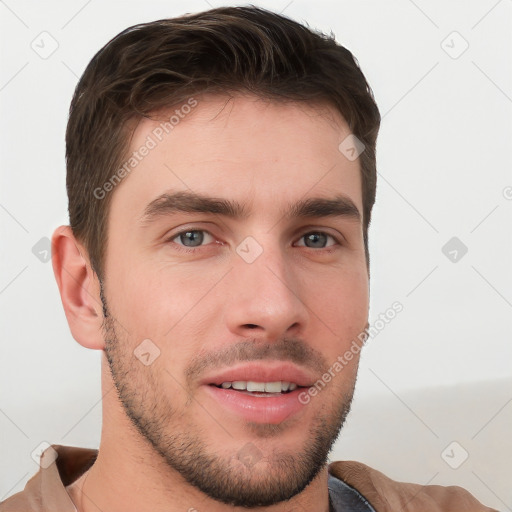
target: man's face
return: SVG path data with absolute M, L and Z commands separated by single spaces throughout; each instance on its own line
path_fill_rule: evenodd
M 142 120 L 131 139 L 131 151 L 156 144 L 114 191 L 109 217 L 104 296 L 109 314 L 105 324 L 106 352 L 124 410 L 140 433 L 171 468 L 212 498 L 235 505 L 267 505 L 287 499 L 304 489 L 321 470 L 350 407 L 357 373 L 358 355 L 334 373 L 332 367 L 366 326 L 368 310 L 368 281 L 361 222 L 347 205 L 340 209 L 339 197 L 363 212 L 359 162 L 347 159 L 337 147 L 350 132 L 344 120 L 333 110 L 326 111 L 238 96 L 231 100 L 208 95 L 166 135 L 159 130 L 161 121 Z M 163 198 L 153 205 L 151 216 L 147 206 L 164 193 L 180 192 L 238 203 L 246 215 L 228 216 L 217 201 L 215 213 L 162 209 Z M 319 209 L 308 209 L 300 216 L 288 208 L 313 198 L 334 200 Z M 305 404 L 305 390 L 319 380 L 325 385 Z M 280 386 L 269 382 L 292 382 L 293 391 L 274 393 Z M 246 384 L 254 390 L 267 383 L 267 393 L 236 390 Z M 184 196 L 170 204 L 185 204 Z

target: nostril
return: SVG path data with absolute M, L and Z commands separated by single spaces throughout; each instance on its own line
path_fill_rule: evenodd
M 245 327 L 251 328 L 251 329 L 259 327 L 255 324 L 245 324 Z

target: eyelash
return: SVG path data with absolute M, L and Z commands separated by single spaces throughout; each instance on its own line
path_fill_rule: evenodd
M 338 238 L 326 232 L 318 230 L 308 231 L 301 235 L 299 240 L 303 238 L 307 235 L 314 234 L 322 234 L 333 239 L 336 243 L 333 245 L 323 248 L 316 249 L 305 246 L 300 246 L 309 249 L 314 250 L 318 252 L 330 253 L 334 251 L 338 247 L 342 245 Z M 175 239 L 181 235 L 188 232 L 203 232 L 208 234 L 215 238 L 209 231 L 202 229 L 186 229 L 181 231 L 174 234 L 170 237 L 165 240 L 165 243 L 171 243 Z M 175 243 L 175 248 L 177 251 L 190 254 L 195 252 L 200 249 L 206 247 L 205 245 L 200 246 L 192 248 L 188 247 Z

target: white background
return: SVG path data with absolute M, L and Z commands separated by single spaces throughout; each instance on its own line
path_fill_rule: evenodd
M 371 271 L 371 322 L 398 300 L 405 309 L 364 348 L 353 410 L 331 459 L 358 459 L 401 481 L 464 485 L 489 506 L 512 511 L 512 469 L 512 364 L 511 322 L 512 314 L 512 114 L 512 1 L 328 1 L 276 0 L 272 2 L 253 2 L 330 33 L 355 54 L 375 94 L 383 119 L 378 144 L 378 192 L 370 233 Z M 129 25 L 225 5 L 215 1 L 45 1 L 0 1 L 1 68 L 0 72 L 1 168 L 0 201 L 1 256 L 0 291 L 1 324 L 0 365 L 0 500 L 19 490 L 38 468 L 29 454 L 42 442 L 98 447 L 100 432 L 100 354 L 80 347 L 70 335 L 50 263 L 41 262 L 31 251 L 35 244 L 68 221 L 65 183 L 64 136 L 70 99 L 78 79 L 94 54 L 110 39 Z M 44 60 L 30 46 L 42 38 L 44 30 L 59 44 L 55 52 Z M 455 236 L 469 249 L 457 262 L 450 261 L 441 248 Z M 469 457 L 458 469 L 450 468 L 441 454 L 452 441 L 457 441 L 452 458 Z

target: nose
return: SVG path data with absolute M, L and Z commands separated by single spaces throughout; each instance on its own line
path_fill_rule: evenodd
M 263 252 L 253 261 L 240 256 L 243 252 L 234 255 L 234 267 L 229 276 L 225 314 L 228 327 L 236 336 L 251 337 L 273 341 L 285 336 L 302 336 L 310 314 L 303 300 L 299 277 L 290 263 L 286 261 L 286 253 L 275 242 L 272 248 L 270 242 L 262 246 Z

